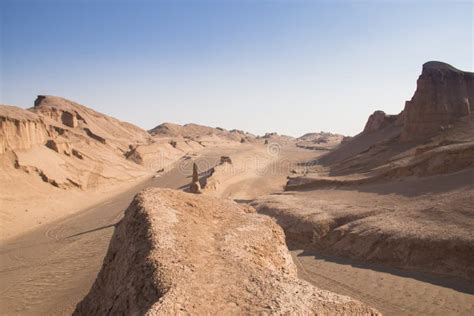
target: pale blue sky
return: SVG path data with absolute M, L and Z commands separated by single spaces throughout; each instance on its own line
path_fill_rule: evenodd
M 148 129 L 166 121 L 180 123 L 194 122 L 207 125 L 241 129 L 260 134 L 271 131 L 297 136 L 307 132 L 324 130 L 353 135 L 362 129 L 369 114 L 378 108 L 396 114 L 413 94 L 423 62 L 439 59 L 463 70 L 473 71 L 473 3 L 469 1 L 395 1 L 391 2 L 321 1 L 83 1 L 15 1 L 1 0 L 1 78 L 0 103 L 30 108 L 37 94 L 58 95 L 78 102 L 110 115 Z

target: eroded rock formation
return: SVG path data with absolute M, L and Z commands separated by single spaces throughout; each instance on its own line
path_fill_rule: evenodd
M 77 305 L 74 315 L 125 314 L 129 315 L 218 314 L 375 314 L 376 311 L 355 300 L 316 288 L 297 278 L 296 269 L 286 246 L 282 229 L 268 217 L 256 214 L 252 208 L 239 206 L 236 202 L 200 195 L 194 195 L 167 189 L 147 189 L 135 197 L 115 231 L 101 270 L 88 295 Z
M 0 106 L 0 155 L 8 150 L 21 150 L 28 149 L 36 145 L 44 144 L 48 136 L 48 131 L 46 126 L 38 115 L 13 106 Z
M 385 112 L 381 111 L 375 111 L 374 113 L 370 115 L 366 124 L 363 132 L 369 133 L 378 131 L 392 124 L 397 120 L 397 116 L 395 115 L 387 115 Z
M 193 163 L 193 170 L 192 177 L 192 181 L 190 185 L 190 192 L 193 193 L 201 193 L 201 186 L 199 181 L 199 177 L 198 168 L 196 164 L 197 163 Z
M 404 111 L 404 124 L 400 139 L 403 141 L 410 141 L 423 140 L 451 127 L 451 126 L 457 118 L 468 115 L 474 111 L 474 73 L 461 71 L 447 64 L 440 62 L 428 62 L 423 65 L 422 73 L 418 79 L 416 92 L 410 101 L 407 100 Z

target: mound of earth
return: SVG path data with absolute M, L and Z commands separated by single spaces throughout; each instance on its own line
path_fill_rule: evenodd
M 320 132 L 318 133 L 308 133 L 301 136 L 296 139 L 296 144 L 298 147 L 315 150 L 326 150 L 331 149 L 335 147 L 341 143 L 345 136 L 339 134 L 335 134 L 327 132 Z
M 174 314 L 367 314 L 377 314 L 375 310 L 349 298 L 316 288 L 296 277 L 296 269 L 286 247 L 282 230 L 268 217 L 256 214 L 251 208 L 241 206 L 231 201 L 165 189 L 147 189 L 138 195 L 127 210 L 123 219 L 116 228 L 101 270 L 88 295 L 77 305 L 74 315 L 109 314 L 145 314 L 149 315 Z
M 163 123 L 150 130 L 149 133 L 154 136 L 163 137 L 181 137 L 196 140 L 206 141 L 210 137 L 214 137 L 231 141 L 241 142 L 242 140 L 245 142 L 252 141 L 255 137 L 254 135 L 238 130 L 228 130 L 218 127 L 215 128 L 192 123 L 183 125 L 168 123 Z
M 365 133 L 370 133 L 378 131 L 395 123 L 397 123 L 397 119 L 399 119 L 400 118 L 396 115 L 387 115 L 385 112 L 381 111 L 376 111 L 371 115 L 370 115 L 366 124 L 363 131 Z M 397 125 L 401 125 L 399 121 Z

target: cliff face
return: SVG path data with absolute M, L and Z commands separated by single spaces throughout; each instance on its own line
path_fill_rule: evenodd
M 447 64 L 439 62 L 428 62 L 423 65 L 422 73 L 418 79 L 416 92 L 410 101 L 407 100 L 404 111 L 404 124 L 400 139 L 402 141 L 411 141 L 424 140 L 444 130 L 449 129 L 451 125 L 457 118 L 468 115 L 474 111 L 474 73 L 461 71 Z
M 35 145 L 44 144 L 48 136 L 47 127 L 38 115 L 13 106 L 0 106 L 0 154 L 2 154 L 9 150 L 24 149 L 28 149 Z
M 210 314 L 335 314 L 339 313 L 364 314 L 376 314 L 375 310 L 349 298 L 316 288 L 296 277 L 296 269 L 286 247 L 282 230 L 268 217 L 256 214 L 252 208 L 241 206 L 231 201 L 165 189 L 147 189 L 138 195 L 127 210 L 123 219 L 116 228 L 101 270 L 88 295 L 77 305 L 74 315 L 126 314 L 131 315 Z
M 405 108 L 397 115 L 388 115 L 381 111 L 376 111 L 370 115 L 363 131 L 349 140 L 343 143 L 334 150 L 322 156 L 319 160 L 323 165 L 332 165 L 332 170 L 341 169 L 335 164 L 340 164 L 345 161 L 349 164 L 357 165 L 366 169 L 385 163 L 410 147 L 433 141 L 442 142 L 444 138 L 448 138 L 452 141 L 472 141 L 472 124 L 474 109 L 474 73 L 462 71 L 442 62 L 428 62 L 423 65 L 422 72 L 417 82 L 417 88 L 411 100 L 406 102 Z M 355 157 L 362 158 L 357 162 L 349 160 Z M 348 173 L 343 170 L 337 174 Z

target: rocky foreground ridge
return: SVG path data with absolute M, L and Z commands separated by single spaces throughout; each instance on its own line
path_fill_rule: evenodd
M 350 298 L 319 289 L 297 278 L 296 269 L 285 243 L 283 231 L 269 217 L 256 214 L 252 208 L 239 205 L 229 200 L 223 200 L 203 195 L 195 195 L 167 189 L 147 189 L 135 197 L 115 231 L 101 270 L 90 292 L 77 306 L 74 315 L 122 314 L 145 314 L 149 315 L 170 314 L 298 314 L 376 314 L 376 311 Z

